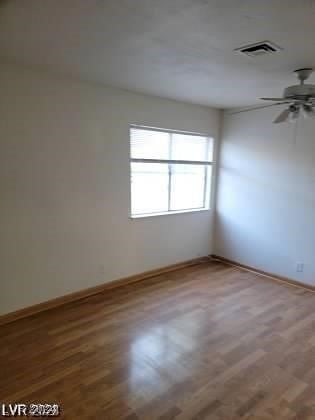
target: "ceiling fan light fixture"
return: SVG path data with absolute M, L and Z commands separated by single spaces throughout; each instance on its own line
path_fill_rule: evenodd
M 304 83 L 310 76 L 314 70 L 311 68 L 302 68 L 295 71 L 295 73 L 301 84 L 287 87 L 285 90 L 282 98 L 276 97 L 261 98 L 261 99 L 275 102 L 277 103 L 269 106 L 275 106 L 287 104 L 288 108 L 280 113 L 280 115 L 273 121 L 274 123 L 289 122 L 296 122 L 301 114 L 305 118 L 311 117 L 315 119 L 315 84 L 306 84 Z
M 299 106 L 292 104 L 290 106 L 281 112 L 278 116 L 273 122 L 274 123 L 290 122 L 294 122 L 298 119 L 300 112 Z
M 294 105 L 289 107 L 289 115 L 287 120 L 290 122 L 294 123 L 299 118 L 300 112 L 300 108 Z
M 314 110 L 311 105 L 305 104 L 303 104 L 301 110 L 303 117 L 306 118 L 310 117 L 315 118 L 315 114 Z

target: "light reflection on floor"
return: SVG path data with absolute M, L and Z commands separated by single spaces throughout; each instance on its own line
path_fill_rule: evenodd
M 129 357 L 129 370 L 128 387 L 133 400 L 132 405 L 135 405 L 135 400 L 146 401 L 150 400 L 150 396 L 165 393 L 170 386 L 175 383 L 190 377 L 194 372 L 195 367 L 201 367 L 197 356 L 193 362 L 191 356 L 198 347 L 202 333 L 200 326 L 205 324 L 205 312 L 201 310 L 196 310 L 188 315 L 184 314 L 170 323 L 158 325 L 148 329 L 139 334 L 132 342 L 130 346 Z

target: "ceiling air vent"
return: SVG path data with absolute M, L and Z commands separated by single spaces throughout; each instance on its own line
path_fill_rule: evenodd
M 251 57 L 255 57 L 264 55 L 268 54 L 272 54 L 276 52 L 278 52 L 282 49 L 280 47 L 274 44 L 269 41 L 264 41 L 258 43 L 247 45 L 240 48 L 234 50 L 238 52 L 246 55 Z

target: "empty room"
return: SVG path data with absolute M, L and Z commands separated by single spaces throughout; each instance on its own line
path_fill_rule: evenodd
M 308 0 L 0 0 L 0 417 L 117 420 L 238 420 L 315 420 L 315 1 Z

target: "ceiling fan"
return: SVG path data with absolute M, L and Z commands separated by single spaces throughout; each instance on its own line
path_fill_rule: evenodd
M 271 106 L 286 104 L 289 106 L 279 114 L 273 122 L 273 123 L 290 122 L 295 122 L 301 114 L 306 118 L 311 117 L 315 118 L 315 85 L 309 84 L 305 84 L 304 81 L 307 80 L 313 71 L 312 67 L 294 70 L 300 82 L 300 84 L 287 87 L 285 90 L 282 98 L 260 98 L 263 100 L 277 102 Z

